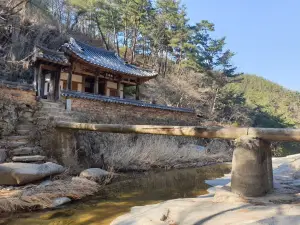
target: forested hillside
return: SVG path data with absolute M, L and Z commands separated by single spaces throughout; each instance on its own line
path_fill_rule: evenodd
M 266 118 L 261 118 L 258 120 L 253 122 L 253 126 L 277 127 L 294 126 L 298 126 L 300 122 L 300 116 L 299 112 L 300 106 L 300 93 L 288 90 L 277 84 L 260 77 L 253 75 L 245 75 L 237 78 L 229 84 L 224 89 L 224 94 L 229 93 L 234 93 L 238 96 L 242 96 L 245 101 L 240 103 L 244 106 L 246 106 L 255 111 L 264 113 L 265 117 L 269 116 L 269 120 Z

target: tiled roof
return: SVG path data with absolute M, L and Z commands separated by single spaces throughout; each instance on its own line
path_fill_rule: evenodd
M 63 90 L 61 92 L 62 96 L 76 98 L 86 99 L 100 101 L 104 102 L 121 104 L 138 106 L 140 107 L 155 108 L 165 110 L 183 112 L 188 113 L 192 113 L 196 112 L 193 109 L 181 108 L 166 106 L 165 105 L 151 104 L 141 101 L 129 99 L 124 99 L 99 95 L 94 94 L 84 93 L 75 91 L 71 91 Z
M 45 60 L 54 63 L 64 65 L 70 65 L 70 64 L 67 58 L 64 54 L 64 52 L 62 52 L 56 51 L 41 47 L 37 47 L 36 50 L 36 57 L 39 59 Z
M 69 42 L 63 45 L 66 49 L 88 63 L 92 64 L 118 72 L 139 77 L 154 77 L 158 74 L 155 72 L 139 68 L 132 65 L 128 64 L 114 52 L 105 50 L 101 48 L 93 47 L 82 42 L 76 40 L 71 37 Z

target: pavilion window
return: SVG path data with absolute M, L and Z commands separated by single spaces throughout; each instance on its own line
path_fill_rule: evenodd
M 90 93 L 94 93 L 94 87 L 95 83 L 94 83 L 95 81 L 94 77 L 86 77 L 85 80 L 85 92 Z
M 106 93 L 105 91 L 106 85 L 106 80 L 104 79 L 100 79 L 99 77 L 98 84 L 98 94 L 103 95 L 107 94 Z

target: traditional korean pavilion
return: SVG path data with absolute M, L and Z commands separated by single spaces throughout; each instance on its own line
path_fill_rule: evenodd
M 136 99 L 139 100 L 139 85 L 157 76 L 157 73 L 128 64 L 114 52 L 91 46 L 77 40 L 70 38 L 69 42 L 65 43 L 58 51 L 55 51 L 39 47 L 35 49 L 35 53 L 33 61 L 35 67 L 34 84 L 37 91 L 37 95 L 42 98 L 47 98 L 54 101 L 59 99 L 62 91 L 71 91 L 76 94 L 87 93 L 98 95 L 115 97 L 124 99 L 124 87 L 129 86 L 136 86 Z

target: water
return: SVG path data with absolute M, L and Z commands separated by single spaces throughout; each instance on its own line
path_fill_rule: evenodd
M 208 166 L 199 168 L 164 171 L 151 172 L 137 176 L 136 178 L 114 183 L 105 187 L 99 194 L 86 199 L 69 204 L 60 209 L 48 211 L 25 213 L 12 215 L 10 218 L 5 218 L 1 224 L 14 225 L 103 225 L 108 225 L 117 217 L 130 211 L 130 207 L 157 203 L 166 200 L 180 198 L 195 197 L 199 195 L 206 194 L 209 186 L 205 184 L 205 180 L 221 177 L 226 173 L 230 173 L 230 165 L 226 164 L 220 164 L 218 165 Z

